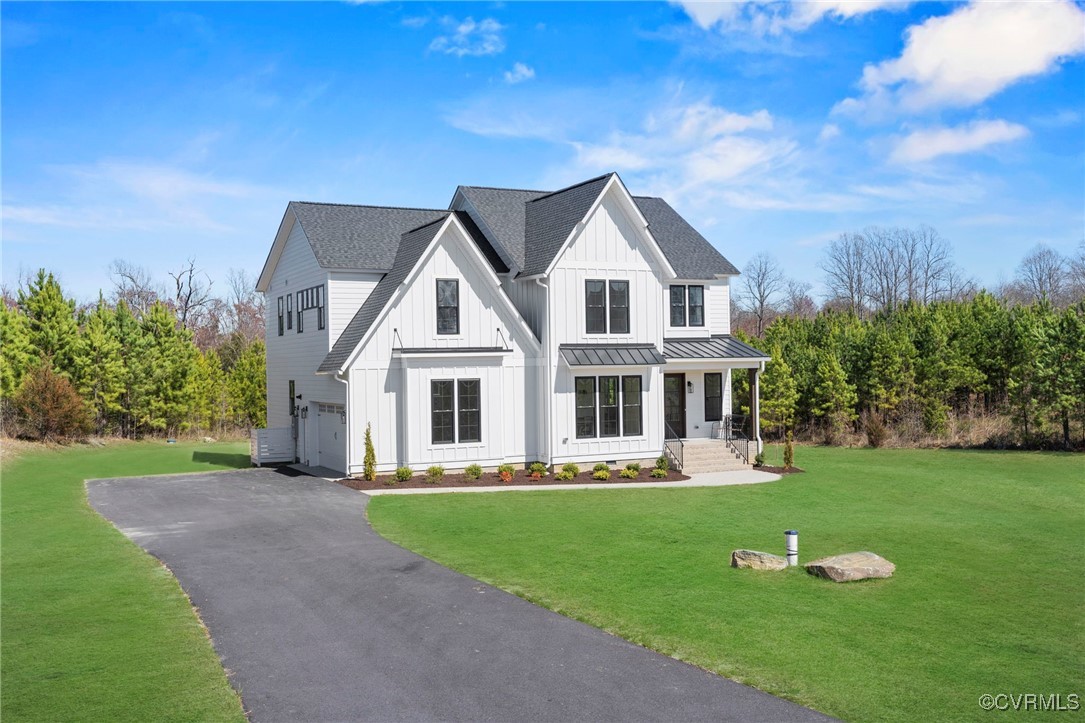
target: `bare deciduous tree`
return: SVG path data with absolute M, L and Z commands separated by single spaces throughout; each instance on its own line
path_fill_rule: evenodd
M 866 258 L 868 251 L 868 240 L 861 234 L 849 234 L 845 233 L 831 243 L 819 266 L 826 274 L 826 285 L 829 302 L 838 301 L 843 303 L 854 313 L 862 317 L 866 298 Z
M 1018 266 L 1015 282 L 1019 284 L 1029 300 L 1036 301 L 1046 299 L 1055 305 L 1061 303 L 1067 283 L 1069 270 L 1065 259 L 1057 252 L 1043 244 L 1038 244 L 1022 260 Z
M 799 318 L 812 319 L 816 316 L 818 310 L 816 302 L 810 294 L 813 285 L 809 283 L 791 279 L 787 283 L 784 292 L 783 310 L 787 315 Z
M 156 283 L 148 270 L 143 267 L 121 259 L 116 259 L 110 264 L 109 273 L 114 285 L 113 296 L 114 304 L 122 300 L 137 316 L 141 316 L 147 312 L 154 302 L 161 298 L 163 294 L 160 286 Z
M 182 327 L 188 329 L 189 325 L 207 306 L 211 299 L 211 288 L 213 284 L 205 272 L 196 268 L 195 259 L 190 257 L 184 266 L 178 272 L 168 272 L 174 282 L 175 292 L 174 296 L 175 310 Z
M 768 253 L 761 252 L 751 260 L 742 274 L 740 286 L 741 306 L 756 319 L 756 335 L 760 337 L 768 323 L 775 314 L 775 307 L 779 297 L 786 287 L 787 281 L 777 260 Z

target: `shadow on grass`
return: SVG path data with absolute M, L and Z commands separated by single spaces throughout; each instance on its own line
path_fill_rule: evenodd
M 192 455 L 192 461 L 198 463 L 202 463 L 227 467 L 238 469 L 247 468 L 251 465 L 251 460 L 249 454 L 217 452 L 194 451 Z

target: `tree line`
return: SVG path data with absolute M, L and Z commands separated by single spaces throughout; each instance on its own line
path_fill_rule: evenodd
M 761 380 L 762 420 L 767 436 L 783 439 L 787 431 L 832 445 L 856 436 L 877 447 L 893 438 L 901 444 L 953 443 L 1050 448 L 1085 448 L 1085 243 L 1068 259 L 1043 246 L 1025 255 L 1013 280 L 988 293 L 966 278 L 953 261 L 950 245 L 931 229 L 872 229 L 858 234 L 845 234 L 829 246 L 822 261 L 826 298 L 820 308 L 808 294 L 810 287 L 788 279 L 774 260 L 765 254 L 755 257 L 739 281 L 735 302 L 736 334 L 772 355 Z M 745 375 L 735 375 L 734 400 L 748 399 Z
M 100 293 L 97 303 L 80 306 L 66 296 L 54 275 L 43 269 L 23 281 L 15 294 L 5 293 L 0 309 L 0 394 L 5 432 L 43 439 L 56 439 L 87 434 L 139 437 L 143 435 L 191 433 L 220 434 L 266 424 L 266 393 L 263 304 L 246 273 L 233 271 L 230 275 L 231 294 L 224 298 L 212 295 L 210 280 L 192 262 L 172 276 L 174 288 L 156 285 L 148 271 L 117 261 L 112 268 L 114 287 L 109 298 Z

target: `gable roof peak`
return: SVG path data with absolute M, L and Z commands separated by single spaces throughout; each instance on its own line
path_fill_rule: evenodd
M 527 203 L 532 203 L 544 200 L 551 197 L 567 192 L 604 180 L 608 180 L 613 176 L 617 176 L 617 172 L 608 172 L 608 173 L 588 179 L 552 192 L 546 193 L 528 201 Z

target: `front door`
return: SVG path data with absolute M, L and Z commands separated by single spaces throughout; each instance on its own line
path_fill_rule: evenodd
M 665 421 L 670 429 L 664 433 L 669 437 L 672 434 L 676 434 L 681 438 L 686 438 L 686 407 L 685 374 L 664 374 L 664 413 Z

